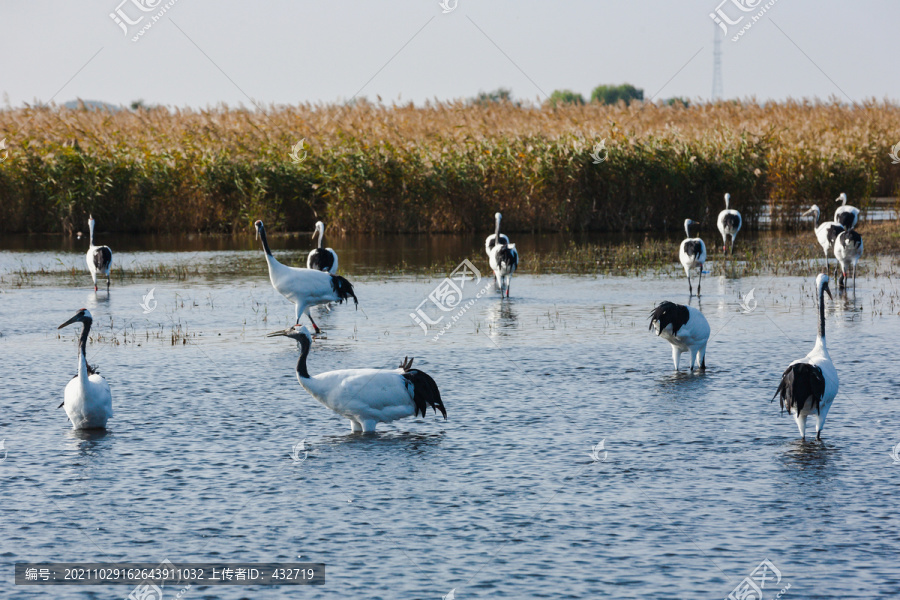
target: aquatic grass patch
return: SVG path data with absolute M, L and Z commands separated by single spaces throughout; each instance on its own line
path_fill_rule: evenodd
M 81 229 L 88 213 L 93 213 L 104 231 L 143 233 L 170 232 L 242 232 L 258 217 L 274 231 L 311 230 L 315 220 L 326 219 L 334 232 L 463 232 L 489 228 L 493 211 L 502 210 L 508 231 L 674 231 L 686 217 L 711 220 L 722 207 L 722 194 L 727 190 L 744 216 L 745 231 L 759 227 L 768 214 L 772 228 L 796 228 L 800 209 L 816 201 L 828 210 L 841 190 L 865 211 L 869 197 L 900 195 L 900 175 L 888 155 L 900 128 L 900 107 L 876 101 L 855 105 L 793 101 L 782 103 L 725 102 L 684 107 L 635 102 L 629 105 L 567 104 L 539 107 L 506 102 L 478 104 L 455 102 L 392 106 L 359 102 L 350 107 L 299 105 L 252 111 L 222 107 L 199 111 L 161 108 L 111 112 L 48 107 L 0 110 L 0 124 L 9 145 L 9 159 L 0 164 L 0 231 L 70 233 Z M 288 154 L 300 138 L 306 139 L 307 159 L 294 164 Z M 596 165 L 589 154 L 598 140 L 605 139 L 608 159 Z

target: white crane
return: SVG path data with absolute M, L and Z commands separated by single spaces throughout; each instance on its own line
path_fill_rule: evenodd
M 83 307 L 70 319 L 57 328 L 61 329 L 75 322 L 81 322 L 83 326 L 79 344 L 78 359 L 78 374 L 65 385 L 64 400 L 59 406 L 64 408 L 74 430 L 89 429 L 105 429 L 108 419 L 113 417 L 111 392 L 107 381 L 86 362 L 86 345 L 92 322 L 92 314 Z
M 844 231 L 844 227 L 838 223 L 832 222 L 825 222 L 820 225 L 818 223 L 820 216 L 820 210 L 818 206 L 814 204 L 805 212 L 800 216 L 806 216 L 811 214 L 815 214 L 814 232 L 819 243 L 823 250 L 825 258 L 825 272 L 828 273 L 828 251 L 833 250 L 835 241 L 840 233 Z
M 375 433 L 377 423 L 386 423 L 412 416 L 425 416 L 429 405 L 435 412 L 440 411 L 445 420 L 447 415 L 438 387 L 429 375 L 412 367 L 413 359 L 404 360 L 398 369 L 343 369 L 310 376 L 306 363 L 313 339 L 305 326 L 295 326 L 282 331 L 270 333 L 268 337 L 285 336 L 298 341 L 301 347 L 301 353 L 296 366 L 297 379 L 302 387 L 321 403 L 339 415 L 350 420 L 351 432 Z
M 728 243 L 728 236 L 731 236 L 731 254 L 733 255 L 734 240 L 742 225 L 742 218 L 740 213 L 736 210 L 729 208 L 730 198 L 730 193 L 724 194 L 725 209 L 719 213 L 717 221 L 717 227 L 723 239 L 723 255 L 726 251 Z
M 839 289 L 844 289 L 852 267 L 853 283 L 854 291 L 855 289 L 857 265 L 863 253 L 863 243 L 862 236 L 854 230 L 840 232 L 835 241 L 834 248 L 834 253 L 841 271 L 841 276 L 839 280 Z
M 510 244 L 507 236 L 500 233 L 501 213 L 497 212 L 495 216 L 495 233 L 488 236 L 485 241 L 485 248 L 489 258 L 489 262 L 495 276 L 498 287 L 502 295 L 504 291 L 508 298 L 511 276 L 517 269 L 519 257 L 515 244 Z
M 839 223 L 846 230 L 851 230 L 857 226 L 859 217 L 859 209 L 851 205 L 847 205 L 847 198 L 846 194 L 842 192 L 836 200 L 836 202 L 842 202 L 842 205 L 836 209 L 834 216 L 834 222 Z
M 315 225 L 315 230 L 312 236 L 314 240 L 318 234 L 318 243 L 317 248 L 310 252 L 307 261 L 307 268 L 328 272 L 332 274 L 336 274 L 338 267 L 338 257 L 335 251 L 331 248 L 324 247 L 325 227 L 323 221 L 318 221 Z
M 780 395 L 780 404 L 782 412 L 786 409 L 795 418 L 801 437 L 805 439 L 807 417 L 815 411 L 816 417 L 816 439 L 820 440 L 822 431 L 827 414 L 838 391 L 839 383 L 837 372 L 827 350 L 825 335 L 825 319 L 824 296 L 826 292 L 831 299 L 831 294 L 828 287 L 829 279 L 826 274 L 819 274 L 816 280 L 818 304 L 818 332 L 814 348 L 807 356 L 790 364 L 783 374 L 778 389 L 772 399 Z
M 690 306 L 676 304 L 669 301 L 663 301 L 650 314 L 650 329 L 655 331 L 657 335 L 669 342 L 672 348 L 672 356 L 676 371 L 679 369 L 681 353 L 688 352 L 691 360 L 690 371 L 694 371 L 695 363 L 701 371 L 706 369 L 705 360 L 706 348 L 710 333 L 710 326 L 704 315 L 697 309 Z
M 109 292 L 110 282 L 110 271 L 112 260 L 112 254 L 109 246 L 94 246 L 94 239 L 95 220 L 89 214 L 89 248 L 86 254 L 86 262 L 94 284 L 94 290 L 98 292 L 97 279 L 98 274 L 105 274 L 107 281 L 107 292 Z
M 705 243 L 699 237 L 695 238 L 691 238 L 690 229 L 690 225 L 700 225 L 689 219 L 685 219 L 684 226 L 687 238 L 681 244 L 679 252 L 679 259 L 684 268 L 687 277 L 689 282 L 689 290 L 691 295 L 693 295 L 692 282 L 691 283 L 690 269 L 699 267 L 699 275 L 697 296 L 700 297 L 703 264 L 705 263 L 707 254 Z
M 296 268 L 283 265 L 274 258 L 268 244 L 264 224 L 260 219 L 255 222 L 257 238 L 261 239 L 271 283 L 275 289 L 291 302 L 295 304 L 295 324 L 299 324 L 301 315 L 306 314 L 317 333 L 322 332 L 310 316 L 309 307 L 334 302 L 340 303 L 352 297 L 357 306 L 358 301 L 351 283 L 343 277 L 322 271 L 306 268 Z

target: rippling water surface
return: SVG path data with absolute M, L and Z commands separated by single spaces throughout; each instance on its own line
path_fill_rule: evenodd
M 450 418 L 408 419 L 379 427 L 378 435 L 351 435 L 348 423 L 313 400 L 295 381 L 296 343 L 263 336 L 290 323 L 294 310 L 268 283 L 259 250 L 242 250 L 192 248 L 189 260 L 222 266 L 216 277 L 114 282 L 112 292 L 93 293 L 87 273 L 51 276 L 40 284 L 0 289 L 0 359 L 4 367 L 0 428 L 7 458 L 0 463 L 0 596 L 14 598 L 125 598 L 126 586 L 14 587 L 11 565 L 21 561 L 306 561 L 327 563 L 327 584 L 313 589 L 221 586 L 191 589 L 187 598 L 439 598 L 455 588 L 455 598 L 724 598 L 766 558 L 780 571 L 781 581 L 764 587 L 767 600 L 790 584 L 783 598 L 896 598 L 900 593 L 895 492 L 900 471 L 890 452 L 900 440 L 896 351 L 899 308 L 888 303 L 896 282 L 872 276 L 859 280 L 858 291 L 827 302 L 828 341 L 842 384 L 820 442 L 800 442 L 794 422 L 769 401 L 787 364 L 812 349 L 816 318 L 811 278 L 705 279 L 701 307 L 712 327 L 705 374 L 673 373 L 669 345 L 647 332 L 649 308 L 661 300 L 688 301 L 683 277 L 514 276 L 510 301 L 469 282 L 463 294 L 475 302 L 441 337 L 424 333 L 410 316 L 441 279 L 365 275 L 384 256 L 342 253 L 347 277 L 355 282 L 360 304 L 313 310 L 328 337 L 315 340 L 309 361 L 310 372 L 357 367 L 395 367 L 408 355 L 439 384 Z M 66 383 L 75 373 L 77 328 L 55 329 L 81 306 L 91 309 L 96 323 L 88 354 L 112 387 L 115 415 L 106 434 L 75 434 L 58 406 Z M 0 274 L 57 260 L 81 270 L 80 255 L 46 248 L 41 252 L 0 252 Z M 116 254 L 119 263 L 172 260 L 172 254 L 145 247 Z M 403 248 L 411 258 L 428 254 L 426 237 Z M 746 314 L 738 301 L 752 289 L 758 306 Z M 152 287 L 157 306 L 146 315 L 140 302 Z M 303 439 L 308 458 L 294 462 L 291 449 Z M 237 276 L 229 267 L 243 262 L 258 266 Z

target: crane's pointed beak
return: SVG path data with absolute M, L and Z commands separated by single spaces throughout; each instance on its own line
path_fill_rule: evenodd
M 290 327 L 284 330 L 267 333 L 265 337 L 270 337 L 289 336 L 293 331 L 295 327 Z
M 828 296 L 830 300 L 833 300 L 833 298 L 828 285 L 827 282 L 824 286 L 824 291 Z
M 64 323 L 57 328 L 61 329 L 75 322 L 80 321 L 80 317 L 81 317 L 80 313 L 74 316 Z
M 314 239 L 315 239 L 316 235 L 318 234 L 318 230 L 315 230 L 312 234 L 311 238 Z

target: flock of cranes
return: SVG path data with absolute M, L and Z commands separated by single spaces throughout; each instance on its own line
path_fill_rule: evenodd
M 803 358 L 792 362 L 784 372 L 775 396 L 780 396 L 780 407 L 793 416 L 801 436 L 805 440 L 807 416 L 814 413 L 816 417 L 816 439 L 820 440 L 826 416 L 837 393 L 839 385 L 838 375 L 828 352 L 825 337 L 824 294 L 830 297 L 828 252 L 832 252 L 837 262 L 836 269 L 840 271 L 839 288 L 844 289 L 852 272 L 854 290 L 856 283 L 856 270 L 863 251 L 862 237 L 855 229 L 859 219 L 859 209 L 847 204 L 847 195 L 843 193 L 835 200 L 842 203 L 835 212 L 833 221 L 819 224 L 821 209 L 815 204 L 801 216 L 815 216 L 814 231 L 825 256 L 825 270 L 816 278 L 816 297 L 818 301 L 818 325 L 816 342 L 812 351 Z M 705 370 L 705 357 L 710 331 L 709 323 L 700 310 L 690 306 L 664 301 L 650 313 L 650 329 L 671 344 L 675 369 L 679 370 L 681 353 L 689 352 L 691 369 Z M 707 255 L 706 246 L 702 239 L 691 236 L 691 227 L 699 224 L 687 218 L 684 224 L 686 237 L 680 245 L 679 256 L 689 283 L 689 295 L 693 296 L 691 269 L 698 268 L 697 296 L 700 297 L 703 268 Z M 730 249 L 733 257 L 735 238 L 741 227 L 742 219 L 739 212 L 730 208 L 730 194 L 724 194 L 725 209 L 718 214 L 717 226 L 723 240 L 723 255 Z
M 306 268 L 289 267 L 276 260 L 269 246 L 264 223 L 260 219 L 253 224 L 264 254 L 272 287 L 295 306 L 295 324 L 284 330 L 271 333 L 267 337 L 286 337 L 297 341 L 301 351 L 295 372 L 300 385 L 315 399 L 350 422 L 352 432 L 374 432 L 377 424 L 413 416 L 426 416 L 427 407 L 448 417 L 436 381 L 423 371 L 412 368 L 413 359 L 405 359 L 397 369 L 345 369 L 310 375 L 306 365 L 314 335 L 300 321 L 305 314 L 317 335 L 322 332 L 309 313 L 312 306 L 358 301 L 352 282 L 337 274 L 338 258 L 336 251 L 325 246 L 325 224 L 317 221 L 313 238 L 318 237 L 317 247 L 309 253 Z M 846 195 L 842 193 L 837 200 L 842 202 L 832 222 L 819 225 L 820 209 L 815 204 L 802 216 L 815 215 L 815 235 L 825 254 L 825 273 L 817 276 L 818 332 L 814 348 L 805 358 L 792 362 L 785 371 L 775 395 L 781 397 L 781 407 L 794 417 L 801 435 L 805 440 L 807 416 L 816 415 L 816 438 L 820 440 L 825 418 L 838 390 L 838 377 L 825 343 L 824 293 L 829 295 L 828 250 L 833 253 L 841 270 L 840 288 L 852 272 L 855 286 L 857 264 L 862 252 L 862 238 L 855 230 L 860 211 L 846 204 Z M 81 309 L 59 329 L 77 322 L 83 324 L 78 349 L 78 373 L 66 386 L 62 405 L 74 429 L 103 429 L 112 415 L 112 396 L 107 382 L 86 360 L 86 345 L 93 318 L 87 309 Z M 710 334 L 710 324 L 699 309 L 664 300 L 650 313 L 650 329 L 671 345 L 674 367 L 678 371 L 682 353 L 689 352 L 691 370 L 706 370 L 706 348 Z M 509 298 L 511 278 L 520 263 L 517 248 L 501 230 L 502 214 L 495 213 L 495 231 L 485 239 L 485 249 L 500 294 Z M 688 279 L 690 297 L 694 295 L 690 270 L 698 268 L 697 297 L 701 294 L 702 270 L 708 254 L 703 239 L 691 236 L 691 227 L 700 225 L 688 218 L 684 223 L 686 238 L 679 247 L 679 258 Z M 90 236 L 86 262 L 97 292 L 96 276 L 105 274 L 109 293 L 112 253 L 108 246 L 94 246 L 95 220 L 89 217 Z M 734 242 L 743 222 L 739 211 L 730 208 L 730 194 L 725 194 L 725 209 L 718 215 L 717 226 L 723 240 L 722 252 L 734 254 Z

